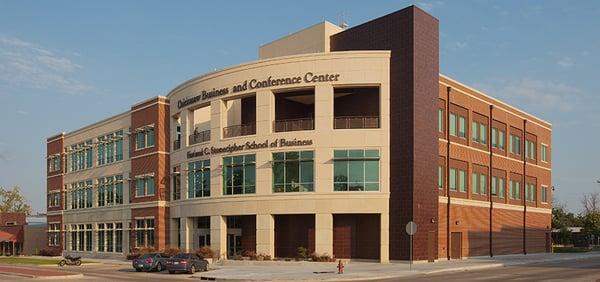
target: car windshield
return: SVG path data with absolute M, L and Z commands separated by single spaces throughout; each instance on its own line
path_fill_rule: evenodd
M 156 255 L 152 253 L 149 254 L 145 254 L 140 257 L 140 259 L 143 259 L 152 258 Z
M 189 258 L 189 254 L 185 253 L 181 253 L 179 254 L 178 254 L 174 257 L 177 258 L 185 258 L 185 259 Z

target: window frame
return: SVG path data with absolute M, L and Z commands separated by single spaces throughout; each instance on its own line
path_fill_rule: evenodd
M 333 192 L 377 192 L 381 191 L 381 150 L 378 148 L 361 148 L 359 149 L 339 149 L 333 150 L 333 165 Z M 362 181 L 351 181 L 351 162 L 361 163 L 362 167 Z M 373 162 L 376 162 L 377 172 L 377 181 L 369 181 L 367 180 L 373 178 L 373 175 L 368 174 L 368 165 Z M 336 180 L 336 171 L 338 168 L 336 165 L 340 167 L 344 164 L 346 172 L 342 176 L 347 178 L 344 181 Z M 353 189 L 352 184 L 362 184 L 359 189 Z M 345 185 L 345 189 L 338 189 L 343 185 Z M 372 189 L 376 185 L 378 189 Z

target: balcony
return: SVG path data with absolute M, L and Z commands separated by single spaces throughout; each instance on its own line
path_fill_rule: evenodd
M 378 128 L 380 127 L 379 122 L 379 117 L 375 116 L 349 116 L 345 117 L 334 117 L 334 129 L 367 129 Z
M 274 131 L 277 132 L 302 131 L 305 130 L 314 130 L 314 118 L 302 118 L 300 119 L 274 120 Z
M 199 132 L 194 132 L 193 134 L 189 136 L 189 145 L 210 141 L 210 130 L 207 130 Z
M 248 124 L 244 124 L 236 125 L 225 127 L 223 129 L 223 137 L 225 138 L 229 138 L 239 136 L 251 135 L 256 134 L 256 124 L 254 123 L 250 123 Z
M 173 142 L 173 146 L 174 150 L 177 150 L 181 148 L 181 140 L 176 140 Z

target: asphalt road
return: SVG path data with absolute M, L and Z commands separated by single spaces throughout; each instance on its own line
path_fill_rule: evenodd
M 402 281 L 468 281 L 500 281 L 504 282 L 509 281 L 587 281 L 600 281 L 600 259 L 596 258 L 590 259 L 574 260 L 555 262 L 493 268 L 481 270 L 450 273 L 443 273 L 431 275 L 422 275 L 398 279 L 376 280 L 381 282 Z

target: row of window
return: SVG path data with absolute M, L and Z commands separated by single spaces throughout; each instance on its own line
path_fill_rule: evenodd
M 92 144 L 92 140 L 87 140 L 87 141 L 77 144 L 71 146 L 69 151 L 70 157 L 70 171 L 73 172 L 93 167 L 92 166 L 92 150 L 93 146 Z
M 97 159 L 98 165 L 102 165 L 111 163 L 123 160 L 123 130 L 118 131 L 98 138 Z
M 379 172 L 379 150 L 334 150 L 334 176 L 333 191 L 380 191 Z M 272 189 L 273 193 L 298 192 L 314 192 L 314 151 L 273 152 L 272 170 L 273 176 Z M 254 154 L 223 157 L 223 195 L 256 194 L 256 159 Z M 210 197 L 210 160 L 202 160 L 188 163 L 188 198 L 205 197 Z M 173 179 L 173 200 L 179 200 L 181 182 L 179 169 L 175 167 Z
M 507 193 L 509 199 L 521 200 L 521 182 L 512 180 L 509 181 L 508 193 L 505 192 L 506 185 L 505 179 L 501 177 L 492 176 L 491 183 L 491 194 L 500 198 L 504 198 Z M 450 191 L 466 193 L 468 184 L 466 177 L 467 173 L 466 170 L 454 168 L 450 168 L 449 173 L 449 187 Z M 473 172 L 471 182 L 471 193 L 478 195 L 487 195 L 488 176 L 485 174 Z M 537 188 L 535 184 L 530 183 L 526 183 L 525 188 L 525 200 L 531 202 L 536 202 Z M 443 190 L 444 184 L 444 166 L 438 165 L 438 188 Z M 548 187 L 544 186 L 541 186 L 540 194 L 541 202 L 546 203 L 548 202 Z
M 119 253 L 123 252 L 123 240 L 124 236 L 123 231 L 123 223 L 97 223 L 95 232 L 94 232 L 92 224 L 70 224 L 71 227 L 69 231 L 65 233 L 65 240 L 70 243 L 70 250 L 77 251 L 84 251 L 91 252 L 93 248 L 93 241 L 96 240 L 96 251 L 101 252 L 114 252 Z M 52 224 L 49 230 L 50 234 L 49 245 L 54 246 L 59 245 L 60 230 L 57 229 L 61 226 L 57 224 Z M 64 249 L 67 249 L 68 243 L 64 243 Z M 96 238 L 92 238 L 95 233 Z
M 99 207 L 111 205 L 123 204 L 123 175 L 115 175 L 117 176 L 112 176 L 100 178 L 97 181 L 97 193 L 96 198 L 98 208 Z M 70 209 L 92 208 L 93 204 L 93 184 L 92 180 L 88 180 L 70 184 L 70 188 L 64 193 L 70 195 Z M 52 207 L 52 204 L 57 203 L 56 206 L 60 205 L 60 192 L 50 193 L 49 207 Z M 58 202 L 57 202 L 51 198 L 58 197 Z
M 451 136 L 461 138 L 466 140 L 467 124 L 467 117 L 450 111 L 449 120 L 449 133 Z M 487 144 L 488 125 L 477 121 L 473 121 L 471 127 L 471 136 L 472 142 L 484 145 Z M 503 130 L 492 126 L 491 137 L 491 146 L 496 149 L 503 151 L 505 150 L 505 140 L 506 132 Z M 514 155 L 521 156 L 521 137 L 510 133 L 509 142 L 509 152 Z M 528 140 L 525 140 L 525 157 L 534 160 L 536 159 L 536 142 Z M 443 133 L 445 129 L 444 121 L 445 119 L 443 109 L 438 109 L 438 132 Z M 548 161 L 548 146 L 545 144 L 541 144 L 541 161 L 546 162 Z

